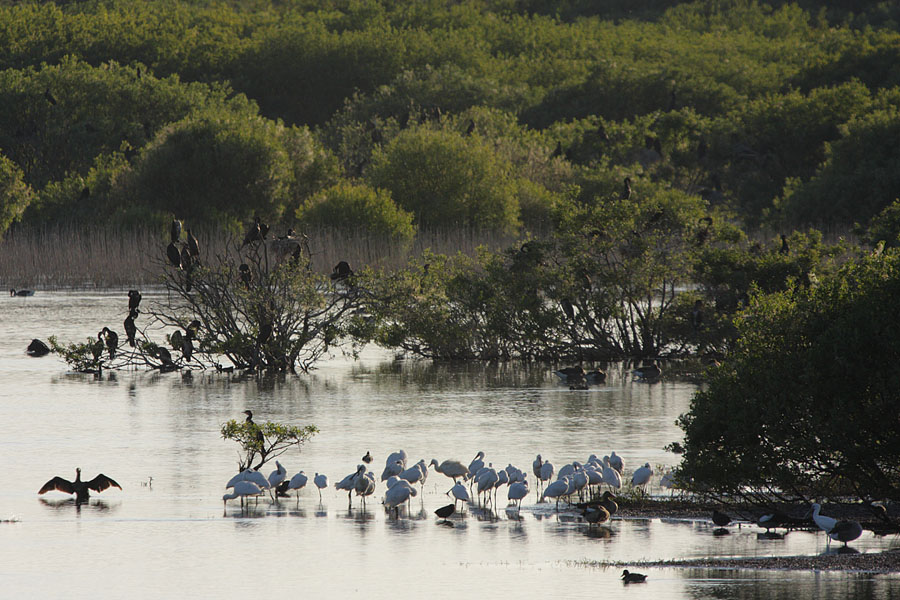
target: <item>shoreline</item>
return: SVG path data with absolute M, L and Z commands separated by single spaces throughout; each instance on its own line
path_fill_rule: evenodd
M 804 556 L 749 557 L 745 558 L 700 558 L 696 559 L 651 561 L 631 563 L 618 562 L 605 564 L 611 566 L 627 568 L 701 568 L 721 570 L 763 570 L 851 572 L 881 574 L 900 573 L 900 548 L 880 552 L 860 553 L 845 553 Z

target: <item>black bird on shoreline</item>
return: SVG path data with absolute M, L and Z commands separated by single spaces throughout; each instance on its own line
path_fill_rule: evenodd
M 88 501 L 90 490 L 101 492 L 111 487 L 122 489 L 117 482 L 103 474 L 99 474 L 90 481 L 81 481 L 81 468 L 76 468 L 76 478 L 73 483 L 59 476 L 54 477 L 42 486 L 38 493 L 40 495 L 52 490 L 55 490 L 70 494 L 76 494 L 76 504 L 80 504 Z

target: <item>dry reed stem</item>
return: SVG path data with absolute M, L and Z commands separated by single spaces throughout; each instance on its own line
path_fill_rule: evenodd
M 161 284 L 167 234 L 151 228 L 132 230 L 94 229 L 87 230 L 69 227 L 9 230 L 0 243 L 0 288 L 55 289 L 126 288 Z M 312 269 L 328 274 L 339 260 L 346 260 L 355 268 L 371 265 L 390 269 L 400 267 L 427 249 L 440 253 L 454 254 L 459 251 L 472 256 L 480 244 L 492 249 L 505 247 L 514 241 L 514 237 L 465 229 L 454 229 L 422 231 L 411 244 L 399 244 L 387 239 L 359 233 L 322 229 L 307 232 L 312 253 Z M 202 256 L 225 255 L 230 235 L 220 230 L 202 231 L 194 231 L 200 242 Z

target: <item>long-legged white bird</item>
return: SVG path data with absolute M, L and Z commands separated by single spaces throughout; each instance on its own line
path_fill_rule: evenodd
M 826 532 L 829 546 L 832 539 L 843 542 L 845 547 L 849 541 L 857 539 L 862 533 L 862 528 L 861 524 L 855 521 L 845 520 L 839 520 L 820 514 L 821 506 L 817 502 L 811 505 L 813 519 L 819 528 Z
M 296 496 L 299 505 L 299 498 L 300 490 L 305 487 L 308 481 L 308 478 L 302 470 L 291 478 L 288 484 L 288 490 L 297 490 Z
M 470 497 L 467 489 L 465 485 L 461 482 L 456 482 L 449 492 L 451 494 L 452 494 L 455 500 L 454 504 L 459 501 L 464 502 L 464 505 L 470 501 Z
M 347 475 L 333 486 L 339 490 L 348 491 L 348 507 L 352 509 L 352 492 L 354 491 L 356 479 L 365 473 L 366 467 L 364 464 L 360 464 L 355 472 Z
M 415 488 L 406 481 L 396 478 L 389 487 L 384 498 L 384 505 L 387 510 L 395 509 L 395 516 L 399 516 L 399 506 L 408 500 L 412 497 L 417 495 Z
M 271 472 L 268 478 L 269 490 L 272 497 L 273 501 L 277 502 L 277 493 L 275 493 L 275 488 L 284 481 L 287 475 L 286 469 L 282 466 L 280 462 L 276 460 L 276 470 Z
M 365 498 L 373 494 L 376 488 L 376 484 L 374 474 L 370 472 L 365 472 L 365 468 L 362 474 L 357 476 L 354 481 L 354 489 L 357 495 L 362 497 L 362 502 L 364 508 L 365 506 Z
M 548 497 L 556 499 L 556 506 L 557 512 L 559 507 L 559 499 L 567 494 L 570 487 L 570 481 L 564 477 L 563 479 L 559 479 L 549 484 L 544 490 L 542 498 L 546 498 Z
M 624 467 L 625 469 L 624 460 L 622 457 L 617 455 L 614 450 L 609 457 L 609 465 L 614 469 L 621 475 L 624 475 Z
M 455 460 L 446 460 L 440 463 L 435 459 L 432 460 L 429 466 L 433 465 L 438 473 L 441 473 L 451 478 L 455 481 L 460 477 L 465 477 L 468 473 L 467 467 L 460 462 Z
M 328 484 L 327 475 L 316 472 L 314 476 L 314 483 L 318 489 L 319 493 L 320 503 L 322 499 L 321 493 L 322 489 L 326 489 Z
M 244 507 L 243 498 L 249 496 L 256 496 L 262 493 L 262 490 L 253 482 L 245 480 L 238 480 L 228 487 L 233 488 L 232 492 L 223 495 L 223 505 L 227 507 L 227 501 L 233 499 L 240 497 L 241 499 L 241 507 Z
M 637 469 L 633 474 L 631 481 L 632 486 L 637 487 L 641 487 L 642 493 L 646 493 L 645 487 L 649 482 L 653 474 L 653 471 L 648 461 L 644 466 Z
M 517 481 L 511 484 L 510 485 L 507 492 L 508 500 L 515 501 L 518 510 L 520 510 L 522 499 L 529 493 L 529 489 L 527 479 L 523 479 L 522 481 Z
M 606 483 L 608 487 L 613 488 L 617 490 L 621 488 L 621 476 L 618 471 L 611 467 L 609 463 L 609 457 L 604 456 L 602 474 L 604 483 Z

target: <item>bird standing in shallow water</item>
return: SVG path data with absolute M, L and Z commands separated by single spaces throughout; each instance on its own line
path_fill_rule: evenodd
M 88 501 L 90 490 L 101 492 L 111 487 L 122 489 L 120 485 L 112 479 L 102 474 L 98 474 L 96 477 L 89 481 L 81 481 L 81 468 L 76 468 L 76 478 L 73 483 L 59 476 L 54 477 L 42 486 L 38 493 L 39 495 L 54 490 L 76 495 L 76 504 L 80 504 Z
M 638 573 L 634 573 L 624 570 L 621 578 L 626 584 L 633 583 L 644 583 L 646 580 L 646 575 Z
M 438 508 L 434 511 L 437 516 L 442 519 L 445 520 L 455 512 L 455 503 Z

